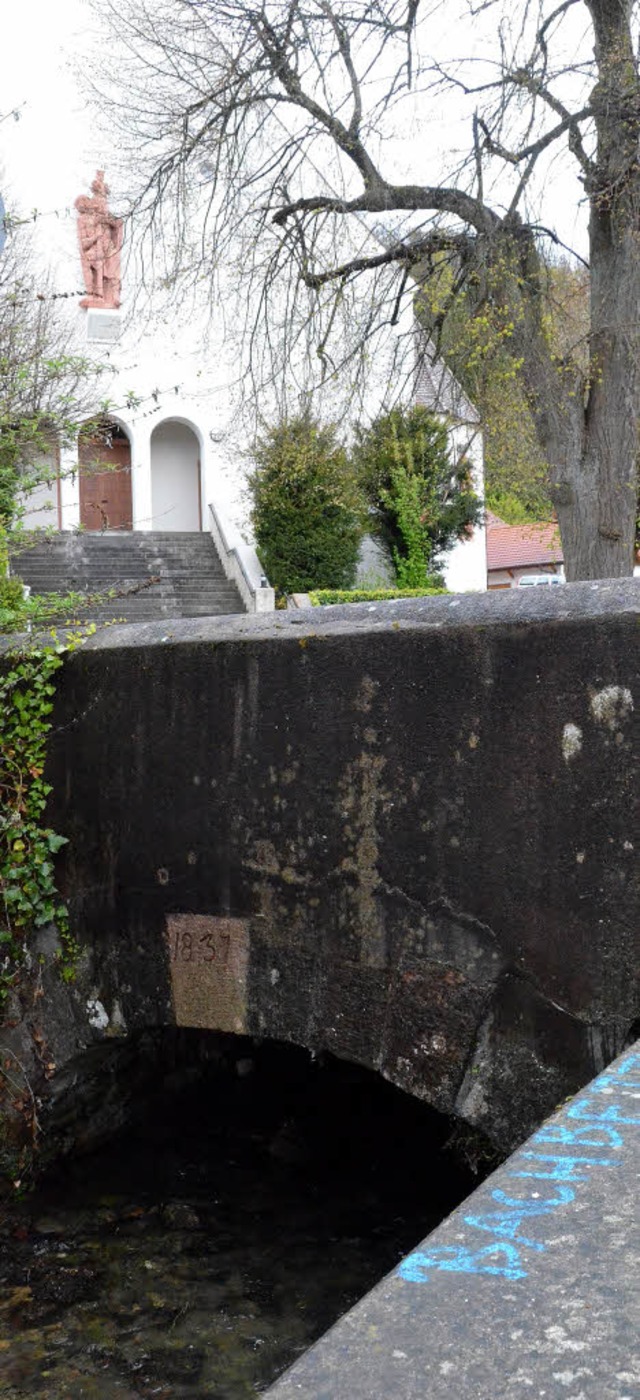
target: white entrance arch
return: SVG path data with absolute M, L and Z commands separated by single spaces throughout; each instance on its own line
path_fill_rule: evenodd
M 151 434 L 150 449 L 152 515 L 152 529 L 162 531 L 200 531 L 202 527 L 200 466 L 200 445 L 195 432 L 188 424 L 177 419 L 167 419 L 158 424 Z

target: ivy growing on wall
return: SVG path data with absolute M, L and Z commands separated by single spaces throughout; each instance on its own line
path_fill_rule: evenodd
M 53 639 L 49 645 L 22 646 L 7 657 L 7 670 L 0 677 L 0 1001 L 5 999 L 27 957 L 29 931 L 55 922 L 62 944 L 61 971 L 66 978 L 71 975 L 76 948 L 70 935 L 67 910 L 57 893 L 54 870 L 54 857 L 67 840 L 46 825 L 45 810 L 51 788 L 44 775 L 47 739 L 50 731 L 55 687 L 53 677 L 62 664 L 63 653 L 78 643 L 76 638 L 63 643 Z
M 0 635 L 6 638 L 0 666 L 0 1011 L 28 958 L 29 932 L 54 922 L 61 942 L 60 969 L 64 978 L 71 978 L 77 950 L 69 931 L 68 912 L 56 889 L 54 861 L 66 838 L 52 830 L 46 822 L 46 806 L 51 787 L 45 778 L 46 747 L 51 728 L 56 672 L 62 667 L 64 654 L 74 650 L 94 627 L 75 628 L 68 622 L 78 600 L 77 595 L 26 598 L 21 581 L 7 573 L 9 552 L 7 531 L 0 523 Z M 60 637 L 51 626 L 58 618 L 66 624 Z

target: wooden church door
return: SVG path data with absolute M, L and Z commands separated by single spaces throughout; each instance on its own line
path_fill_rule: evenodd
M 87 530 L 112 530 L 131 531 L 132 524 L 131 452 L 129 440 L 121 429 L 113 425 L 103 432 L 92 436 L 81 434 L 79 444 L 80 523 Z

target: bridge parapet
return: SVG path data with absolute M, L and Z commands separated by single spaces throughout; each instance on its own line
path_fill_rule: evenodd
M 72 656 L 61 672 L 51 750 L 52 825 L 70 838 L 62 858 L 64 889 L 83 954 L 74 986 L 47 981 L 47 998 L 37 1002 L 38 1027 L 60 1072 L 83 1049 L 146 1027 L 181 1024 L 297 1042 L 374 1068 L 400 1087 L 484 1130 L 504 1151 L 513 1148 L 559 1102 L 619 1053 L 640 1013 L 636 982 L 640 897 L 637 856 L 640 584 L 630 581 L 479 597 L 433 598 L 250 618 L 193 620 L 109 629 Z M 56 1082 L 39 1083 L 26 1012 L 9 1045 L 46 1099 Z M 37 976 L 45 976 L 56 945 L 49 938 Z
M 572 1397 L 576 1400 L 634 1400 L 640 1385 L 640 1303 L 638 1289 L 640 1258 L 637 1224 L 637 1184 L 640 1167 L 640 1041 L 541 1127 L 521 1148 L 267 1392 L 273 1400 L 388 1400 L 444 1400 L 519 1395 Z

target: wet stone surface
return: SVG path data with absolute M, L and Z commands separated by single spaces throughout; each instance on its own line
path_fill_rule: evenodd
M 35 1395 L 43 1400 L 111 1400 L 153 1396 L 158 1400 L 239 1400 L 262 1391 L 469 1191 L 477 1180 L 446 1143 L 452 1133 L 449 1122 L 368 1072 L 331 1060 L 321 1064 L 291 1047 L 265 1046 L 242 1053 L 230 1074 L 206 1068 L 199 1081 L 156 1103 L 153 1115 L 134 1131 L 89 1156 L 67 1162 L 27 1200 L 13 1203 L 0 1224 L 0 1397 L 9 1400 Z

